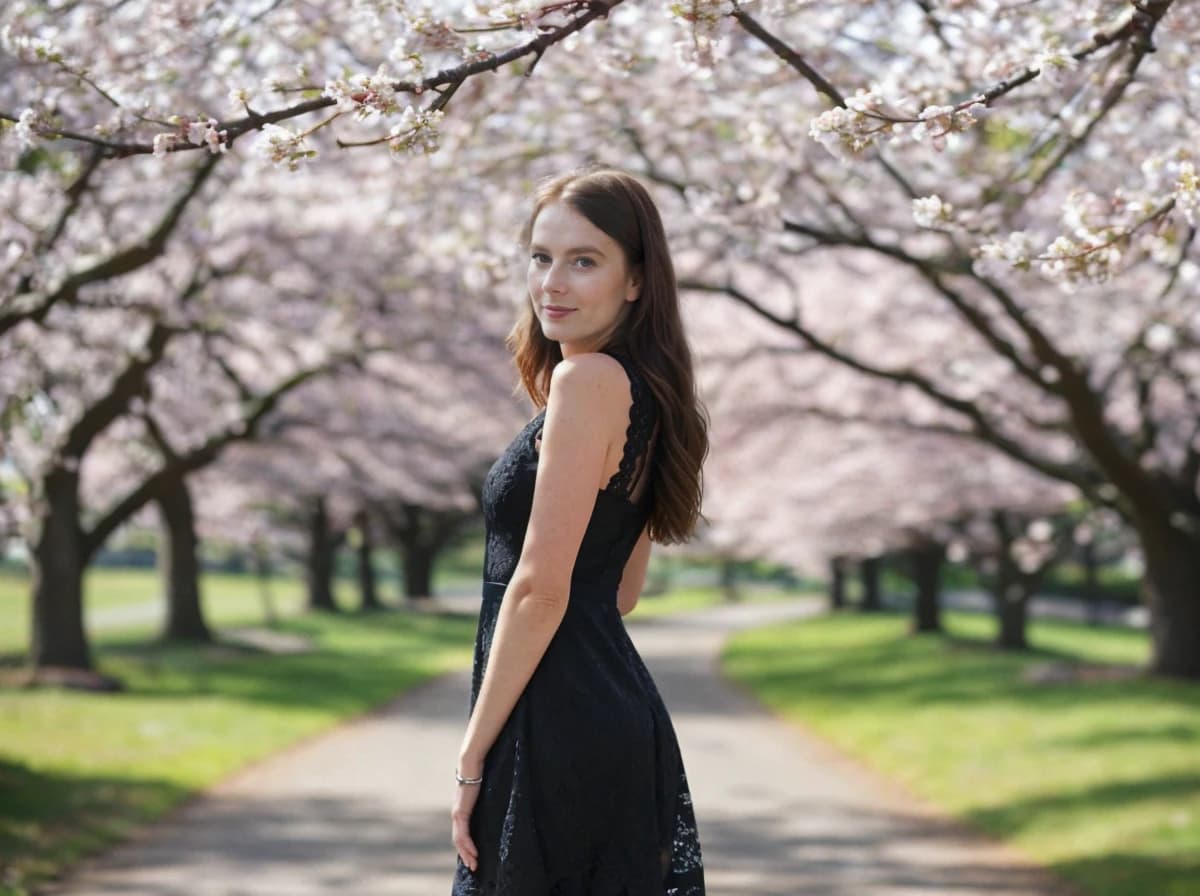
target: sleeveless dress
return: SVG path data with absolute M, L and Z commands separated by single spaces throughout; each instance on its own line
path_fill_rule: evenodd
M 483 763 L 481 791 L 469 827 L 478 852 L 477 870 L 473 872 L 458 858 L 451 896 L 705 896 L 699 839 L 689 789 L 675 731 L 658 689 L 629 636 L 617 606 L 618 585 L 626 563 L 644 527 L 652 494 L 647 486 L 639 504 L 629 498 L 648 469 L 657 428 L 657 401 L 634 364 L 618 350 L 604 351 L 621 362 L 629 378 L 633 403 L 619 470 L 597 496 L 572 575 L 568 608 L 544 655 Z M 545 416 L 544 408 L 516 437 L 486 475 L 482 497 L 486 531 L 483 596 L 476 638 L 469 709 L 473 711 L 485 670 L 502 598 L 519 558 L 531 512 L 538 457 L 537 446 Z

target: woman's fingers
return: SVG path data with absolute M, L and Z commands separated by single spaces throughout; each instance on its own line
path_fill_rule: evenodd
M 475 786 L 459 786 L 456 790 L 455 798 L 451 814 L 452 824 L 452 838 L 459 855 L 465 865 L 473 872 L 478 869 L 478 852 L 470 834 L 470 821 L 476 803 L 479 797 L 479 788 Z
M 455 812 L 452 816 L 452 839 L 460 857 L 465 865 L 473 872 L 477 870 L 478 858 L 478 852 L 470 835 L 467 820 Z

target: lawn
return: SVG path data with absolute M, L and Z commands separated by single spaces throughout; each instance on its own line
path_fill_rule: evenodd
M 469 663 L 475 620 L 394 610 L 366 616 L 304 616 L 285 619 L 273 631 L 310 645 L 307 651 L 275 655 L 226 644 L 206 647 L 166 647 L 137 640 L 107 640 L 98 652 L 101 670 L 122 677 L 128 690 L 114 694 L 0 689 L 3 746 L 0 755 L 0 790 L 5 796 L 0 822 L 0 895 L 13 896 L 86 854 L 104 846 L 251 761 L 380 704 L 426 678 Z
M 868 617 L 849 613 L 738 634 L 726 646 L 721 660 L 726 673 L 755 692 L 768 706 L 982 830 L 1000 838 L 1096 896 L 1197 896 L 1200 892 L 1200 684 L 1151 679 L 1034 681 L 1030 674 L 1053 665 L 1144 663 L 1149 652 L 1145 633 L 1046 621 L 1032 624 L 1029 636 L 1038 649 L 1022 656 L 991 649 L 992 620 L 982 615 L 946 613 L 947 637 L 906 635 L 907 617 L 890 613 Z
M 280 618 L 269 632 L 309 645 L 302 653 L 260 653 L 227 640 L 205 647 L 166 646 L 156 642 L 159 584 L 153 570 L 96 569 L 87 578 L 88 627 L 100 670 L 121 678 L 128 689 L 113 695 L 50 690 L 24 691 L 0 685 L 0 789 L 5 796 L 0 819 L 0 896 L 17 896 L 86 855 L 110 844 L 250 762 L 386 701 L 423 679 L 470 663 L 476 620 L 403 610 L 366 615 L 304 614 L 301 584 L 293 578 L 272 581 L 272 601 Z M 206 616 L 218 632 L 245 625 L 263 626 L 265 616 L 258 582 L 251 577 L 208 573 L 202 579 Z M 14 574 L 0 574 L 0 671 L 11 680 L 28 639 L 28 580 Z M 643 599 L 628 621 L 710 606 L 722 600 L 717 588 L 694 586 Z M 347 608 L 357 603 L 352 581 L 338 581 L 338 600 Z M 746 588 L 746 600 L 777 599 L 788 595 L 768 589 Z

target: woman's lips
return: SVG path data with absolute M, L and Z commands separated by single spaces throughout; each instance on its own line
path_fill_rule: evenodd
M 560 308 L 553 306 L 544 306 L 544 311 L 547 317 L 551 319 L 561 319 L 574 311 L 576 309 Z

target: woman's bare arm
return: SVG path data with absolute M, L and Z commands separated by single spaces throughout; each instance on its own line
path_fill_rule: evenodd
M 647 530 L 644 528 L 624 568 L 619 587 L 617 602 L 620 613 L 623 617 L 633 610 L 637 603 L 644 585 L 652 544 Z
M 548 647 L 565 614 L 573 569 L 601 484 L 608 447 L 623 431 L 630 399 L 630 387 L 620 362 L 606 355 L 589 353 L 565 360 L 554 366 L 529 522 L 521 554 L 499 610 L 487 666 L 460 751 L 460 773 L 467 777 L 481 774 L 485 758 Z

